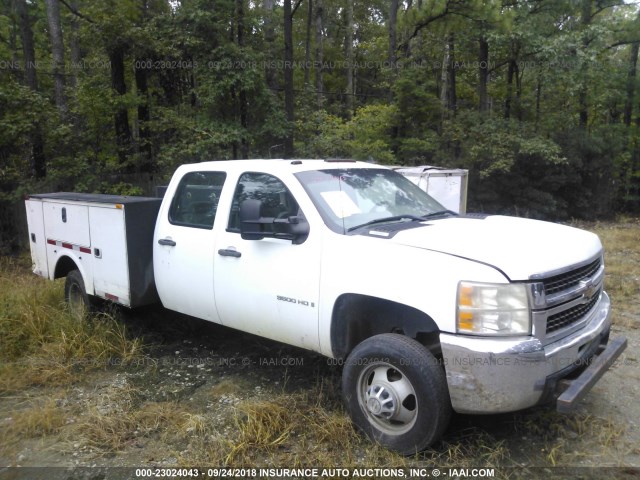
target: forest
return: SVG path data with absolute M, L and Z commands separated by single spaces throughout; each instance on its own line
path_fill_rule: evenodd
M 154 186 L 165 183 L 176 166 L 185 163 L 243 158 L 352 158 L 392 165 L 432 165 L 470 169 L 469 210 L 558 220 L 603 218 L 640 211 L 640 88 L 637 72 L 640 41 L 640 8 L 636 2 L 617 0 L 14 0 L 2 0 L 0 15 L 0 237 L 4 250 L 24 242 L 16 236 L 24 195 L 35 192 L 72 191 L 151 195 Z

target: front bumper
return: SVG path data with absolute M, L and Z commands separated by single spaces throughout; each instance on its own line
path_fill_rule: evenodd
M 564 379 L 586 369 L 585 375 L 590 378 L 578 377 L 570 388 L 580 391 L 573 396 L 577 402 L 613 362 L 626 346 L 616 343 L 616 352 L 609 351 L 605 362 L 594 361 L 594 355 L 603 354 L 602 346 L 607 344 L 610 328 L 610 299 L 606 293 L 602 292 L 600 301 L 590 314 L 584 328 L 546 346 L 536 337 L 504 338 L 475 337 L 441 333 L 440 338 L 445 369 L 453 409 L 460 413 L 488 414 L 520 410 L 552 399 L 557 388 L 570 385 Z

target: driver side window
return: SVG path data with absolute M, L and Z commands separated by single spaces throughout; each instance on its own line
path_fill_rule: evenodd
M 259 200 L 262 202 L 261 217 L 286 218 L 293 216 L 301 215 L 299 207 L 293 196 L 282 182 L 277 178 L 271 175 L 260 173 L 248 172 L 241 175 L 239 180 L 234 195 L 229 220 L 228 231 L 240 233 L 240 226 L 239 215 L 240 205 L 244 200 L 251 199 Z M 266 225 L 265 227 L 273 231 L 274 225 Z

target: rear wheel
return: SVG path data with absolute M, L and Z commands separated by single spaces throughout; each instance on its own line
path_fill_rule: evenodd
M 425 449 L 440 439 L 449 422 L 451 409 L 444 370 L 435 357 L 422 345 L 413 339 L 397 334 L 382 334 L 370 338 L 357 345 L 348 358 L 344 369 L 342 383 L 344 399 L 352 420 L 370 438 L 384 446 L 405 455 L 411 455 Z
M 66 278 L 65 285 L 65 299 L 73 316 L 79 318 L 84 318 L 91 310 L 91 301 L 86 291 L 83 279 L 81 273 L 77 269 L 69 272 Z

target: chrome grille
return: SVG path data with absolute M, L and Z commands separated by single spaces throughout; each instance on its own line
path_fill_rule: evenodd
M 548 334 L 555 331 L 569 326 L 581 320 L 597 303 L 600 297 L 600 291 L 592 297 L 588 303 L 584 304 L 580 304 L 563 311 L 555 314 L 548 317 L 546 332 Z
M 601 256 L 593 262 L 585 266 L 560 274 L 547 278 L 543 280 L 546 295 L 548 296 L 561 291 L 566 290 L 593 276 L 600 268 L 602 261 Z

